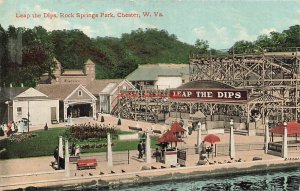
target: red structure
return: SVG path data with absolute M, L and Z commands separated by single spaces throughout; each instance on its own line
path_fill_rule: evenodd
M 287 125 L 287 135 L 291 135 L 300 134 L 300 123 L 296 122 L 288 122 Z M 284 133 L 284 126 L 282 122 L 281 124 L 280 124 L 274 128 L 270 130 L 272 133 L 277 134 L 283 135 Z
M 220 138 L 217 136 L 213 134 L 208 134 L 204 139 L 204 141 L 209 143 L 213 144 L 217 142 L 220 142 Z
M 178 138 L 169 130 L 170 131 L 168 131 L 161 136 L 158 140 L 159 143 L 171 143 L 172 145 L 172 142 L 175 142 L 177 146 L 177 142 L 183 142 L 182 140 Z

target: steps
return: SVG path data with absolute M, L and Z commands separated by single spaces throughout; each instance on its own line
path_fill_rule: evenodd
M 234 134 L 241 135 L 249 136 L 248 135 L 248 130 L 234 130 Z M 230 129 L 226 128 L 224 130 L 225 133 L 230 133 Z

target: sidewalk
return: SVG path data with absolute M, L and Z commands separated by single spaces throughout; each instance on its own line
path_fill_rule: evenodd
M 244 151 L 236 151 L 236 158 L 235 160 L 230 160 L 229 156 L 219 156 L 212 158 L 208 158 L 211 165 L 197 166 L 199 155 L 191 153 L 187 155 L 186 167 L 182 167 L 172 168 L 164 163 L 156 162 L 154 158 L 148 165 L 144 160 L 137 158 L 138 151 L 134 150 L 129 153 L 129 165 L 127 160 L 118 163 L 114 162 L 114 166 L 110 168 L 107 164 L 105 153 L 98 153 L 82 155 L 81 158 L 97 158 L 98 165 L 96 169 L 84 170 L 77 170 L 75 163 L 70 164 L 70 177 L 67 178 L 64 170 L 57 171 L 52 168 L 51 164 L 54 160 L 53 156 L 46 157 L 26 158 L 20 159 L 0 160 L 0 190 L 17 188 L 31 185 L 43 185 L 62 184 L 66 183 L 71 184 L 75 182 L 80 183 L 93 180 L 102 181 L 127 179 L 134 180 L 139 176 L 149 176 L 150 171 L 152 176 L 167 174 L 171 172 L 188 172 L 197 169 L 201 171 L 208 171 L 218 169 L 222 169 L 228 166 L 240 168 L 245 168 L 258 163 L 266 164 L 287 163 L 292 161 L 285 161 L 281 158 L 276 156 L 264 154 L 264 150 Z M 116 126 L 118 118 L 107 115 L 104 115 L 105 120 L 105 124 L 113 125 L 125 131 L 129 130 L 128 126 L 136 126 L 137 122 L 123 119 L 121 126 Z M 264 143 L 264 137 L 260 136 L 251 136 L 235 135 L 235 144 Z M 194 132 L 183 139 L 185 143 L 179 143 L 177 147 L 182 148 L 192 147 L 196 144 L 197 132 Z M 166 127 L 162 124 L 154 124 L 143 122 L 138 122 L 139 126 L 144 130 L 153 128 L 162 130 Z M 73 119 L 73 124 L 80 123 L 99 123 L 101 122 L 86 118 Z M 219 134 L 221 140 L 219 144 L 229 144 L 229 134 Z M 253 157 L 260 157 L 263 159 L 259 162 L 252 161 Z M 299 153 L 291 153 L 288 157 L 300 157 Z M 144 169 L 151 169 L 151 167 L 157 169 L 149 170 L 141 170 Z M 275 137 L 275 139 L 281 140 L 281 137 Z M 241 162 L 236 162 L 237 159 L 241 159 Z M 117 161 L 116 156 L 112 161 Z M 58 124 L 57 126 L 61 127 L 62 124 Z M 51 129 L 53 126 L 49 126 Z M 39 182 L 35 184 L 33 182 Z

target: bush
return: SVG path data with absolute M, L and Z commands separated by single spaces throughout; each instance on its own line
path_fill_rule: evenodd
M 101 122 L 104 122 L 104 116 L 101 116 Z
M 117 124 L 117 125 L 121 125 L 121 119 L 119 117 Z

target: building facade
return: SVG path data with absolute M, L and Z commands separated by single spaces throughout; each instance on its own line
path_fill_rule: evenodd
M 147 64 L 143 65 L 139 65 L 139 67 L 134 71 L 127 76 L 126 79 L 132 83 L 136 88 L 141 90 L 146 89 L 154 89 L 163 90 L 172 88 L 176 88 L 181 85 L 189 81 L 189 65 L 187 64 Z
M 30 88 L 16 96 L 11 102 L 10 105 L 8 113 L 12 114 L 10 117 L 11 121 L 17 122 L 21 121 L 25 119 L 29 120 L 29 124 L 33 126 L 39 126 L 52 123 L 58 121 L 59 117 L 59 101 L 56 99 L 51 99 L 46 95 L 33 88 Z
M 56 64 L 56 66 L 53 72 L 53 74 L 55 77 L 55 79 L 51 79 L 50 83 L 53 84 L 79 84 L 86 85 L 95 80 L 95 65 L 89 58 L 84 64 L 84 69 L 82 70 L 63 70 L 60 62 L 56 59 L 54 59 L 54 61 Z

